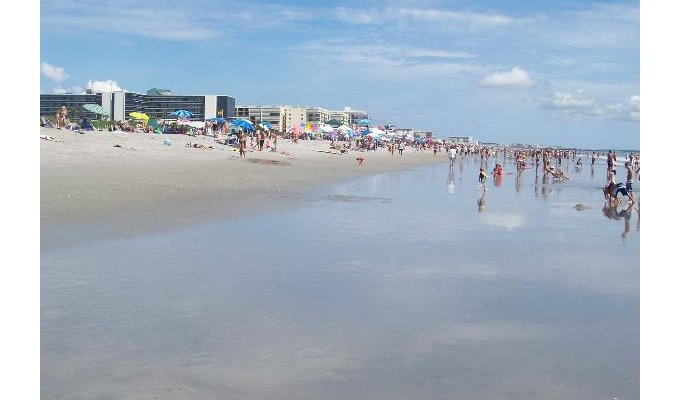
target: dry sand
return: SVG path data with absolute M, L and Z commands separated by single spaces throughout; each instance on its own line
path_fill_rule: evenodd
M 393 156 L 384 149 L 373 152 L 353 152 L 349 155 L 327 154 L 316 150 L 329 150 L 329 141 L 301 141 L 296 144 L 283 140 L 278 141 L 278 152 L 249 151 L 243 160 L 231 147 L 218 144 L 210 137 L 112 132 L 89 132 L 83 133 L 41 127 L 41 135 L 53 136 L 54 140 L 40 140 L 40 201 L 41 229 L 45 235 L 60 228 L 102 223 L 109 225 L 118 233 L 138 233 L 244 215 L 253 211 L 283 206 L 293 201 L 306 189 L 314 185 L 446 161 L 445 153 L 434 156 L 432 152 L 414 152 L 409 147 L 401 157 L 396 150 Z M 185 147 L 189 142 L 213 145 L 213 150 Z M 357 156 L 366 158 L 362 166 L 357 165 Z M 163 144 L 166 139 L 172 142 L 171 147 Z

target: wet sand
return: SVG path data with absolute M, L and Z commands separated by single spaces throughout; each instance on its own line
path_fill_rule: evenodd
M 315 185 L 388 171 L 403 170 L 416 166 L 446 161 L 446 155 L 406 150 L 403 156 L 392 155 L 382 148 L 376 152 L 354 152 L 345 155 L 328 154 L 330 141 L 301 141 L 297 144 L 279 139 L 277 152 L 249 150 L 244 161 L 232 147 L 217 144 L 209 137 L 111 132 L 88 132 L 84 134 L 63 130 L 41 128 L 41 134 L 54 137 L 54 141 L 40 140 L 40 219 L 42 232 L 95 224 L 106 224 L 109 228 L 107 235 L 117 236 L 157 231 L 230 217 L 241 216 L 257 211 L 284 206 L 295 200 L 301 191 Z M 186 143 L 212 145 L 214 149 L 187 148 Z M 63 240 L 91 240 L 88 235 L 76 235 L 69 239 L 62 234 Z M 60 239 L 52 236 L 46 244 L 61 245 L 53 241 Z M 357 156 L 365 157 L 363 165 L 357 166 Z M 163 145 L 164 140 L 170 140 L 172 146 Z
M 604 208 L 600 187 L 605 179 L 604 166 L 565 169 L 572 179 L 563 183 L 544 179 L 532 169 L 516 176 L 510 162 L 502 180 L 489 180 L 487 192 L 477 190 L 478 158 L 461 159 L 453 169 L 441 163 L 302 189 L 292 206 L 150 234 L 46 250 L 41 253 L 41 390 L 43 399 L 73 398 L 256 399 L 408 399 L 421 398 L 548 399 L 639 398 L 640 210 L 622 205 L 611 212 Z

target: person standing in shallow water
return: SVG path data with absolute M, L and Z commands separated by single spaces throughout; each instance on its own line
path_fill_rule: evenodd
M 634 177 L 632 166 L 630 162 L 626 162 L 625 165 L 627 173 L 626 184 L 626 190 L 627 190 L 629 194 L 629 198 L 632 203 L 636 202 L 635 201 L 633 194 L 633 189 L 632 184 Z

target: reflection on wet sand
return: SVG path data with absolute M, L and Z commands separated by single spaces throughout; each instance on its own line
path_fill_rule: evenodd
M 635 203 L 628 203 L 630 202 L 623 203 L 605 203 L 602 209 L 603 215 L 608 219 L 616 221 L 623 219 L 624 225 L 623 231 L 620 236 L 624 241 L 627 237 L 631 228 L 630 220 L 635 208 Z M 639 207 L 637 209 L 637 231 L 639 231 L 640 220 Z
M 517 190 L 522 181 L 478 190 L 479 158 L 461 156 L 451 169 L 443 156 L 442 165 L 332 184 L 304 194 L 298 208 L 215 222 L 209 225 L 136 238 L 41 253 L 41 398 L 281 399 L 422 398 L 556 399 L 639 398 L 639 234 L 631 229 L 628 205 L 601 212 L 602 183 L 580 173 L 567 182 L 553 182 L 536 170 L 534 192 Z M 625 247 L 619 237 L 622 219 Z M 455 181 L 455 196 L 448 191 Z

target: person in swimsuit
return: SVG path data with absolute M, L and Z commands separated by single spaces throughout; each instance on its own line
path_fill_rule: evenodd
M 241 157 L 245 158 L 245 154 L 246 142 L 247 141 L 246 136 L 244 132 L 241 132 L 240 136 L 239 134 L 239 157 Z
M 56 116 L 57 124 L 57 128 L 64 127 L 65 127 L 66 123 L 66 119 L 68 114 L 67 109 L 66 107 L 62 105 L 60 110 L 57 112 Z
M 632 166 L 630 162 L 626 162 L 625 165 L 627 173 L 626 189 L 629 194 L 628 196 L 630 200 L 631 200 L 634 204 L 635 200 L 633 196 L 633 189 L 632 184 L 634 175 L 633 173 Z

